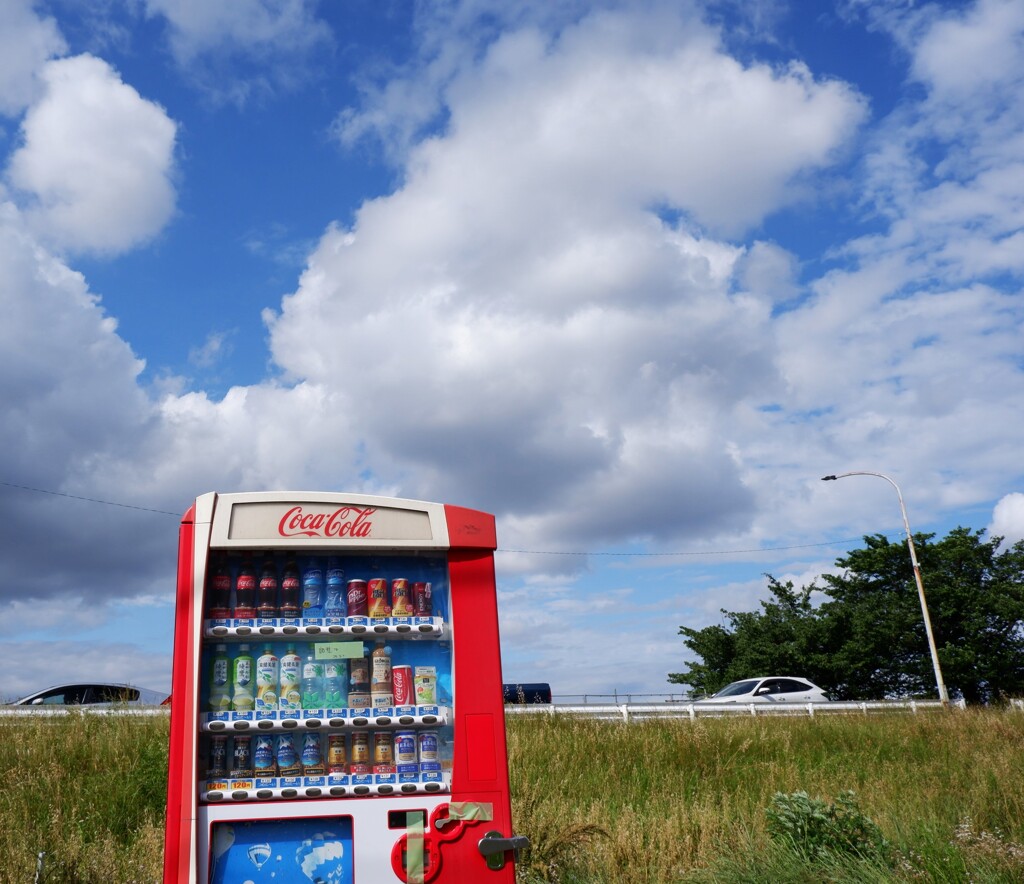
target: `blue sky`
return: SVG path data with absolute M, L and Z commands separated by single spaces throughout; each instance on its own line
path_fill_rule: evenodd
M 213 5 L 178 0 L 14 1 L 0 6 L 0 353 L 3 537 L 0 654 L 12 662 L 0 693 L 12 696 L 79 675 L 169 686 L 176 518 L 200 492 L 292 488 L 386 494 L 473 506 L 496 514 L 505 678 L 551 682 L 556 694 L 663 692 L 686 656 L 677 628 L 719 622 L 719 609 L 748 610 L 766 593 L 764 573 L 808 584 L 865 533 L 900 534 L 901 516 L 891 487 L 870 477 L 821 484 L 820 475 L 851 470 L 883 471 L 901 484 L 914 530 L 943 533 L 959 523 L 1019 540 L 1024 535 L 1022 275 L 1024 267 L 1024 6 L 1011 0 L 964 2 L 489 2 L 403 3 L 249 0 Z

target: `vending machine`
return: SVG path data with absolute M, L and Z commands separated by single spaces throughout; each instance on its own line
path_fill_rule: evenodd
M 171 713 L 164 883 L 200 882 L 356 884 L 514 882 L 514 859 L 527 840 L 512 833 L 493 557 L 496 541 L 493 515 L 443 504 L 353 494 L 276 492 L 205 494 L 185 513 L 180 529 Z

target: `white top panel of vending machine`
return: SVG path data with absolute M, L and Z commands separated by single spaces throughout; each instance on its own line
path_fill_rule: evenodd
M 286 548 L 290 546 L 365 549 L 448 549 L 450 545 L 444 505 L 438 503 L 364 495 L 323 492 L 248 492 L 204 495 L 196 500 L 196 523 L 211 522 L 210 546 L 215 548 L 250 547 Z

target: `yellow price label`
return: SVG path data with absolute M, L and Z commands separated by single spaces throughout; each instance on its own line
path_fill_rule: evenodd
M 345 642 L 326 642 L 314 643 L 314 659 L 319 660 L 332 660 L 361 658 L 364 654 L 364 643 L 360 641 L 349 641 Z

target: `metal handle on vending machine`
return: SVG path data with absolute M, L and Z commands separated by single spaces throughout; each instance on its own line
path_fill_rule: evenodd
M 527 836 L 515 835 L 506 838 L 498 831 L 490 831 L 485 834 L 478 843 L 478 850 L 485 858 L 489 868 L 496 871 L 504 868 L 506 862 L 505 853 L 512 850 L 517 861 L 518 859 L 519 851 L 529 847 L 530 842 Z

